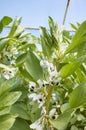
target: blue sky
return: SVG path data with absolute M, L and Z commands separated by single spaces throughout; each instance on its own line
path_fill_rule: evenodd
M 25 26 L 38 27 L 41 25 L 42 26 L 48 27 L 48 16 L 50 16 L 60 25 L 62 24 L 64 13 L 67 1 L 68 0 L 0 0 L 0 19 L 4 16 L 6 15 L 11 17 L 14 18 L 16 16 L 22 17 L 22 21 L 21 25 Z M 73 23 L 80 22 L 80 23 L 86 19 L 86 0 L 71 0 L 70 3 L 69 9 L 68 11 L 67 18 L 65 23 L 65 27 L 66 29 L 70 29 L 70 25 L 68 24 Z

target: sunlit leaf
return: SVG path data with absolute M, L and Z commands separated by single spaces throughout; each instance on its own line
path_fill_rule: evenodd
M 18 100 L 21 95 L 21 92 L 11 92 L 9 93 L 4 95 L 0 97 L 0 108 L 12 105 L 13 104 Z
M 15 117 L 11 115 L 3 115 L 5 116 L 0 116 L 0 130 L 9 130 L 11 128 L 15 121 Z
M 12 18 L 7 16 L 4 16 L 1 21 L 3 25 L 4 26 L 5 26 L 12 22 Z
M 5 16 L 1 19 L 0 24 L 0 34 L 2 32 L 3 28 L 7 25 L 12 22 L 12 18 L 7 16 Z
M 74 63 L 70 63 L 63 66 L 60 71 L 60 75 L 63 79 L 64 78 L 74 73 L 74 71 L 78 68 L 79 64 L 78 62 L 72 62 Z
M 68 47 L 65 53 L 66 54 L 70 52 L 71 50 L 76 49 L 74 48 L 81 44 L 84 44 L 86 41 L 86 21 L 84 21 L 79 28 L 73 37 L 73 38 L 70 45 Z
M 10 113 L 10 107 L 5 107 L 1 109 L 0 110 L 0 116 L 3 115 Z

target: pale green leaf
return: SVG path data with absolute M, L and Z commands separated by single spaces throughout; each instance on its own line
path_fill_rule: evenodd
M 81 86 L 79 86 L 73 90 L 69 97 L 69 103 L 71 108 L 77 108 L 84 105 L 85 103 L 86 105 L 86 82 L 83 83 L 79 85 Z
M 5 107 L 1 109 L 0 110 L 0 116 L 3 115 L 8 114 L 10 111 L 10 107 Z
M 69 103 L 65 103 L 61 105 L 61 111 L 62 113 L 68 109 L 69 109 Z
M 67 64 L 62 67 L 60 71 L 60 75 L 63 79 L 64 78 L 74 73 L 75 70 L 79 67 L 79 63 L 77 62 L 74 62 Z
M 3 115 L 5 116 L 0 116 L 0 130 L 9 130 L 11 128 L 15 121 L 15 117 L 11 115 Z
M 0 97 L 0 108 L 12 105 L 13 104 L 18 100 L 21 95 L 21 92 L 11 92 L 9 93 L 8 93 Z
M 71 130 L 78 130 L 78 128 L 77 127 L 73 125 L 71 128 Z

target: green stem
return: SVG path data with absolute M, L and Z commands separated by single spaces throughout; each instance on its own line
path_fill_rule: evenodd
M 50 88 L 48 94 L 46 98 L 46 116 L 48 113 L 50 102 L 52 95 L 52 91 L 53 93 L 54 86 L 50 86 Z

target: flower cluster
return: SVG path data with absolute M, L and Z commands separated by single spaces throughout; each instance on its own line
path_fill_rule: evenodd
M 47 119 L 56 119 L 58 117 L 57 108 L 60 107 L 59 105 L 56 105 L 55 109 L 53 106 L 49 111 L 49 115 L 48 116 L 46 111 L 46 100 L 48 100 L 46 98 L 48 94 L 48 91 L 46 89 L 44 90 L 44 88 L 46 88 L 47 87 L 48 88 L 48 87 L 53 87 L 53 86 L 58 85 L 61 79 L 59 78 L 59 73 L 57 72 L 56 66 L 53 63 L 48 62 L 48 60 L 42 60 L 40 61 L 40 64 L 44 71 L 45 77 L 44 80 L 41 80 L 39 79 L 39 80 L 38 79 L 36 83 L 32 81 L 29 82 L 29 94 L 28 94 L 28 97 L 32 102 L 37 102 L 39 105 L 38 105 L 38 108 L 42 108 L 42 111 L 41 111 L 41 117 L 34 122 L 30 126 L 31 129 L 35 129 L 35 130 L 43 130 L 45 125 L 45 119 L 48 124 L 48 120 L 46 120 L 46 118 L 45 118 L 47 116 Z M 52 93 L 51 97 L 53 101 L 56 101 L 57 99 L 56 99 L 56 94 L 54 92 Z M 46 91 L 46 93 L 44 91 Z M 44 90 L 44 91 L 41 90 Z M 46 72 L 48 72 L 46 73 Z M 46 76 L 47 75 L 47 76 Z
M 45 84 L 49 84 L 52 85 L 56 84 L 60 81 L 59 74 L 57 71 L 56 66 L 52 63 L 48 62 L 48 60 L 42 60 L 41 59 L 40 64 L 45 70 L 46 68 L 46 70 L 48 73 L 48 78 L 46 82 L 45 83 Z

